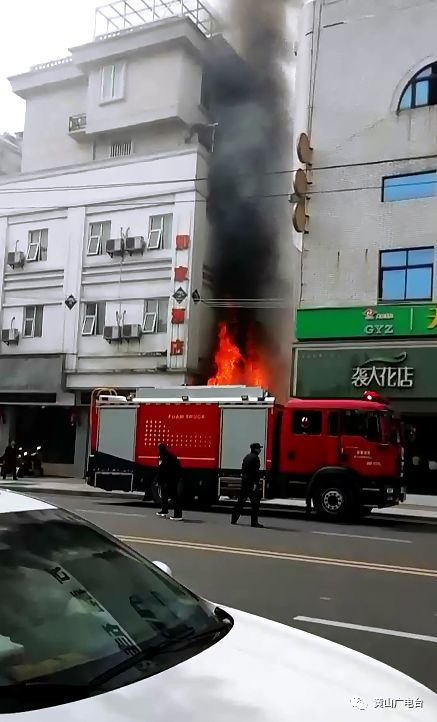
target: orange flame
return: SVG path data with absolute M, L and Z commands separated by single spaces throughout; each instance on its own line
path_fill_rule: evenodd
M 258 386 L 268 389 L 268 374 L 255 345 L 251 340 L 247 345 L 246 357 L 245 358 L 232 337 L 225 323 L 221 323 L 219 329 L 218 347 L 214 359 L 217 371 L 215 376 L 208 381 L 208 385 L 213 386 L 241 385 Z

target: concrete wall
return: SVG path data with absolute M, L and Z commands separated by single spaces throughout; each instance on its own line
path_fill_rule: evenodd
M 92 161 L 92 139 L 79 143 L 69 135 L 69 117 L 86 112 L 87 78 L 77 80 L 71 80 L 64 83 L 41 88 L 34 92 L 27 98 L 23 144 L 22 172 L 30 172 L 48 168 L 54 168 Z
M 437 125 L 437 107 L 396 112 L 402 91 L 412 76 L 425 65 L 437 59 L 434 28 L 437 22 L 437 5 L 423 0 L 342 0 L 328 1 L 323 8 L 319 45 L 317 27 L 314 41 L 318 48 L 317 60 L 313 62 L 314 103 L 309 96 L 309 84 L 305 80 L 311 46 L 308 24 L 304 28 L 299 49 L 298 84 L 299 130 L 310 131 L 314 153 L 311 191 L 309 233 L 304 237 L 302 303 L 307 306 L 375 304 L 378 291 L 378 250 L 435 245 L 436 198 L 390 203 L 380 202 L 383 176 L 436 169 L 437 163 L 432 157 L 415 160 L 402 159 L 435 155 L 435 129 Z M 307 14 L 312 7 L 312 2 L 307 4 Z

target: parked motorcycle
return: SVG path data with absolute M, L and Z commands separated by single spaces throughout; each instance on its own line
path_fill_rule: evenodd
M 34 450 L 25 449 L 19 446 L 17 458 L 17 478 L 32 477 L 42 477 L 44 474 L 42 463 L 41 446 L 37 446 Z

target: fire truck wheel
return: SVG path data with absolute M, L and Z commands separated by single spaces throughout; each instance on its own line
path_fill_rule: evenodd
M 327 480 L 320 483 L 313 492 L 313 502 L 317 514 L 323 518 L 335 521 L 347 519 L 353 513 L 353 500 L 351 492 L 346 485 L 333 479 L 332 481 Z

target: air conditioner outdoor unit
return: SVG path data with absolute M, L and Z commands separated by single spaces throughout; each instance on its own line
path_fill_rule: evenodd
M 127 340 L 134 339 L 139 339 L 143 330 L 139 324 L 129 324 L 127 325 L 123 325 L 122 330 L 122 338 Z
M 18 329 L 14 328 L 8 328 L 10 329 L 5 329 L 1 331 L 2 338 L 2 342 L 8 345 L 13 344 L 18 344 L 19 338 L 19 333 Z
M 20 251 L 12 251 L 7 254 L 7 262 L 10 267 L 14 269 L 16 267 L 22 268 L 25 263 L 25 254 Z
M 133 237 L 127 237 L 125 240 L 125 251 L 131 255 L 134 253 L 139 253 L 143 254 L 146 247 L 146 243 L 144 237 L 140 236 Z
M 115 239 L 110 239 L 106 241 L 106 251 L 111 257 L 116 256 L 122 256 L 124 253 L 124 244 L 122 238 Z
M 120 341 L 121 339 L 120 326 L 105 326 L 103 335 L 105 340 L 111 343 L 112 342 Z

